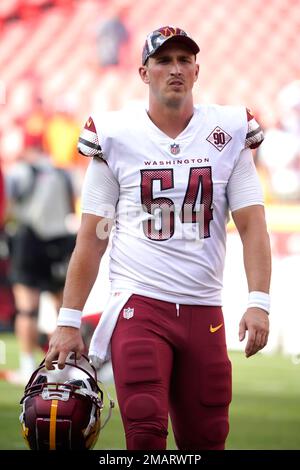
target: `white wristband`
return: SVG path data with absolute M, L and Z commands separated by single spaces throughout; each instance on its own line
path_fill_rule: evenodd
M 81 322 L 82 311 L 74 309 L 66 308 L 61 307 L 59 313 L 57 320 L 57 326 L 69 326 L 77 328 L 80 328 Z
M 248 302 L 247 308 L 256 307 L 260 308 L 264 310 L 269 314 L 270 310 L 270 295 L 264 292 L 257 291 L 253 291 L 249 293 Z

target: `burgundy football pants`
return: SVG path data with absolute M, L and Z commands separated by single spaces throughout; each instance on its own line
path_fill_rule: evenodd
M 175 440 L 179 450 L 211 450 L 224 449 L 225 443 L 229 428 L 228 411 L 231 398 L 231 366 L 226 350 L 224 323 L 221 307 L 179 305 L 133 294 L 122 309 L 112 338 L 112 359 L 117 395 L 125 431 L 128 450 L 165 450 L 168 425 L 168 414 L 170 414 Z

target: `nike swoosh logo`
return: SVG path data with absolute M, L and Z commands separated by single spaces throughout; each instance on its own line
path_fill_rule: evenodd
M 215 327 L 214 328 L 211 324 L 210 327 L 210 332 L 213 333 L 220 329 L 223 325 L 223 323 L 220 324 Z

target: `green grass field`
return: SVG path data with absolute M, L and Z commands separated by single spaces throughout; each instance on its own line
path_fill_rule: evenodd
M 230 413 L 230 432 L 227 442 L 227 449 L 300 449 L 300 365 L 294 365 L 289 358 L 278 355 L 270 356 L 261 354 L 246 360 L 242 353 L 232 352 L 230 356 L 233 364 L 233 400 Z M 20 411 L 19 401 L 22 395 L 23 388 L 0 381 L 0 449 L 25 449 L 26 447 L 21 436 L 18 418 Z M 125 444 L 119 412 L 116 405 L 111 420 L 101 434 L 96 449 L 125 449 Z M 18 368 L 16 343 L 12 334 L 0 334 L 0 341 L 5 345 L 6 353 L 6 363 L 0 365 L 1 368 Z M 170 429 L 168 444 L 168 449 L 175 449 L 173 437 Z M 115 397 L 113 385 L 109 392 Z

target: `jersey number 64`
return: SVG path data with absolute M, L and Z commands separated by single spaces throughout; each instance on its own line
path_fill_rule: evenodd
M 143 222 L 143 228 L 145 236 L 151 240 L 162 241 L 167 240 L 173 236 L 175 231 L 175 205 L 172 199 L 165 197 L 153 197 L 153 184 L 156 180 L 160 181 L 160 191 L 170 190 L 174 188 L 174 169 L 156 169 L 154 170 L 141 170 L 141 202 L 145 211 L 154 216 Z M 198 223 L 200 227 L 200 238 L 206 238 L 210 237 L 209 225 L 213 218 L 212 201 L 212 182 L 211 167 L 195 167 L 190 169 L 188 181 L 183 203 L 179 210 L 179 218 L 182 223 Z M 159 228 L 153 221 L 158 212 L 160 219 Z

